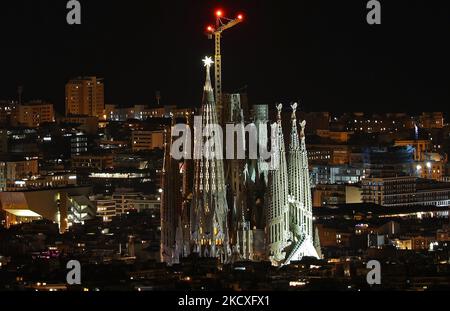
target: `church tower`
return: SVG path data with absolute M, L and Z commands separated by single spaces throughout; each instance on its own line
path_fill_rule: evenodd
M 271 170 L 269 171 L 266 203 L 266 246 L 267 256 L 274 265 L 281 265 L 286 257 L 285 249 L 289 244 L 289 222 L 288 187 L 288 179 L 284 140 L 281 121 L 282 104 L 277 105 L 278 113 L 277 122 L 273 129 L 276 133 L 276 149 L 272 156 Z
M 190 216 L 191 224 L 191 234 L 192 252 L 197 253 L 202 257 L 209 257 L 218 258 L 223 262 L 227 262 L 231 254 L 229 242 L 228 211 L 226 196 L 223 155 L 222 149 L 223 143 L 223 138 L 219 133 L 218 117 L 210 77 L 210 68 L 213 61 L 207 56 L 203 61 L 206 68 L 206 76 L 201 111 L 201 128 L 194 129 L 194 154 L 196 155 L 194 161 L 194 186 L 193 197 Z M 203 133 L 199 135 L 195 131 L 200 131 Z M 206 139 L 207 144 L 203 143 Z
M 296 112 L 297 108 L 297 103 L 292 104 L 292 123 L 291 138 L 288 155 L 289 193 L 290 219 L 290 227 L 292 243 L 284 264 L 288 264 L 292 261 L 297 261 L 302 259 L 302 257 L 306 256 L 319 258 L 313 241 L 312 202 L 310 180 L 308 165 L 308 161 L 305 138 L 305 131 L 306 121 L 301 122 L 300 142 L 298 136 Z
M 179 162 L 172 157 L 170 152 L 173 140 L 171 135 L 175 120 L 172 115 L 171 126 L 168 126 L 165 131 L 164 154 L 164 159 L 162 173 L 162 181 L 163 189 L 161 201 L 161 242 L 160 249 L 161 261 L 170 265 L 178 262 L 179 258 L 179 252 L 176 251 L 176 236 L 178 221 L 181 211 L 181 187 L 179 171 Z

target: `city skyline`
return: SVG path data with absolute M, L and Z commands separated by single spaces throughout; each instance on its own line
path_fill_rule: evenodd
M 414 110 L 443 110 L 450 100 L 448 75 L 443 74 L 449 69 L 448 48 L 443 40 L 448 6 L 425 5 L 425 1 L 415 1 L 414 5 L 406 5 L 407 1 L 383 4 L 383 23 L 376 28 L 365 23 L 366 3 L 300 3 L 296 7 L 272 2 L 200 1 L 194 4 L 181 2 L 169 7 L 161 2 L 141 3 L 123 7 L 119 4 L 100 1 L 82 4 L 82 25 L 69 26 L 65 22 L 66 6 L 56 6 L 50 1 L 29 2 L 20 1 L 2 5 L 2 13 L 15 12 L 2 17 L 0 34 L 6 43 L 0 50 L 3 55 L 1 100 L 17 98 L 17 87 L 23 85 L 23 99 L 44 99 L 54 103 L 56 111 L 62 112 L 64 105 L 64 83 L 78 76 L 94 75 L 105 79 L 105 103 L 128 107 L 137 104 L 156 105 L 155 92 L 160 90 L 163 104 L 192 107 L 200 105 L 201 93 L 194 87 L 201 83 L 202 76 L 196 70 L 199 58 L 212 54 L 213 44 L 204 34 L 205 26 L 214 21 L 214 8 L 223 7 L 227 16 L 234 16 L 242 11 L 245 17 L 244 23 L 224 36 L 224 65 L 223 78 L 226 92 L 242 91 L 246 86 L 252 102 L 266 104 L 301 101 L 305 111 L 402 111 L 405 106 Z
M 351 291 L 431 291 L 450 290 L 450 127 L 448 105 L 450 98 L 450 50 L 445 44 L 449 27 L 447 5 L 425 4 L 425 0 L 335 2 L 297 0 L 296 5 L 265 0 L 184 1 L 179 3 L 158 1 L 114 2 L 104 0 L 22 1 L 0 4 L 0 73 L 0 291 L 157 292 L 173 291 L 178 295 L 164 301 L 168 306 L 213 308 L 217 306 L 276 306 L 278 292 Z M 306 300 L 317 307 L 313 297 Z

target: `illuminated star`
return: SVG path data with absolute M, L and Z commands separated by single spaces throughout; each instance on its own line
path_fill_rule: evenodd
M 209 68 L 214 62 L 211 57 L 206 56 L 202 61 L 203 61 L 204 65 L 204 66 Z

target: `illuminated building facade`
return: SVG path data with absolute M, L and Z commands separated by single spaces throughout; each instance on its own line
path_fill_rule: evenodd
M 131 144 L 133 152 L 145 150 L 159 149 L 163 149 L 164 132 L 160 130 L 156 131 L 136 130 L 131 132 Z
M 86 196 L 72 196 L 67 198 L 69 206 L 67 216 L 67 223 L 69 227 L 75 224 L 84 224 L 85 221 L 92 219 L 96 217 L 96 208 L 94 203 L 89 200 Z
M 425 159 L 425 154 L 430 148 L 430 142 L 427 140 L 396 140 L 395 142 L 395 146 L 410 146 L 415 149 L 414 150 L 414 161 L 424 161 Z
M 105 113 L 102 118 L 109 121 L 125 121 L 128 119 L 132 119 L 143 120 L 155 118 L 168 118 L 172 116 L 176 118 L 180 117 L 184 117 L 188 116 L 193 115 L 194 112 L 192 108 L 179 108 L 175 106 L 168 105 L 161 107 L 148 107 L 144 105 L 137 105 L 130 107 L 121 108 L 114 105 L 105 105 Z
M 312 200 L 310 178 L 308 164 L 308 156 L 306 147 L 305 134 L 306 121 L 301 122 L 300 141 L 298 136 L 296 112 L 297 104 L 292 105 L 292 122 L 291 137 L 288 155 L 288 172 L 289 192 L 290 196 L 289 201 L 289 224 L 293 249 L 292 248 L 283 264 L 288 264 L 292 261 L 301 260 L 303 256 L 308 256 L 318 258 L 319 256 L 314 243 L 312 208 Z
M 266 200 L 267 203 L 266 210 L 267 252 L 269 259 L 275 264 L 282 263 L 286 256 L 284 249 L 289 245 L 289 224 L 288 187 L 288 180 L 283 132 L 281 122 L 281 117 L 282 105 L 277 105 L 278 117 L 276 127 L 277 150 L 272 160 L 277 168 L 269 171 L 268 184 L 268 188 Z
M 37 176 L 39 172 L 38 160 L 33 158 L 16 158 L 8 157 L 0 161 L 0 191 L 5 191 L 9 189 L 14 189 L 20 184 L 22 184 L 23 179 L 31 178 L 33 176 Z M 19 181 L 19 184 L 15 183 Z
M 353 113 L 346 113 L 338 119 L 334 121 L 334 125 L 343 125 L 344 130 L 352 131 L 356 133 L 385 133 L 402 131 L 402 130 L 414 128 L 414 121 L 407 113 L 386 113 L 382 114 L 378 113 L 372 114 L 367 114 L 360 112 L 355 112 Z
M 105 107 L 104 98 L 104 85 L 103 80 L 93 76 L 91 77 L 80 77 L 69 81 L 66 85 L 65 93 L 66 115 L 83 115 L 99 117 L 103 117 Z
M 116 201 L 111 198 L 105 197 L 101 197 L 99 198 L 95 198 L 94 202 L 96 206 L 97 213 L 97 217 L 101 217 L 104 223 L 105 222 L 111 222 L 113 217 L 116 216 Z
M 145 195 L 139 192 L 116 192 L 112 194 L 112 198 L 116 203 L 116 215 L 124 214 L 131 211 L 141 211 L 145 209 L 160 209 L 161 203 L 161 195 L 153 196 Z
M 277 161 L 275 168 L 269 171 L 268 189 L 266 198 L 267 204 L 266 208 L 267 254 L 273 265 L 288 264 L 292 261 L 299 260 L 304 256 L 319 257 L 313 243 L 312 210 L 312 204 L 311 191 L 304 131 L 306 122 L 301 122 L 301 141 L 298 136 L 296 114 L 297 104 L 293 105 L 291 137 L 288 154 L 288 161 L 286 161 L 285 147 L 281 122 L 282 104 L 278 105 L 278 120 L 275 128 L 277 136 L 277 149 L 273 161 Z
M 350 157 L 350 151 L 348 145 L 311 145 L 309 148 L 308 157 L 310 163 L 315 164 L 343 165 L 348 164 Z
M 16 113 L 17 115 L 16 119 L 18 124 L 28 127 L 33 128 L 39 127 L 40 124 L 47 123 L 51 123 L 55 121 L 53 105 L 49 103 L 41 101 L 35 101 L 24 104 L 18 105 Z
M 56 188 L 35 190 L 4 192 L 0 192 L 0 202 L 1 210 L 6 212 L 6 227 L 23 222 L 30 222 L 37 219 L 46 219 L 54 222 L 58 224 L 60 232 L 64 232 L 71 223 L 69 220 L 69 215 L 72 215 L 71 221 L 76 222 L 82 217 L 84 221 L 96 213 L 91 204 L 87 204 L 87 199 L 83 199 L 83 203 L 77 205 L 73 203 L 73 197 L 87 197 L 92 191 L 92 187 L 75 187 Z M 86 206 L 90 205 L 90 211 L 87 212 Z
M 312 185 L 314 186 L 322 184 L 354 184 L 359 182 L 365 175 L 365 171 L 362 166 L 338 165 L 313 165 L 311 168 L 311 177 Z
M 422 179 L 411 176 L 402 176 L 400 177 L 378 178 L 367 178 L 362 180 L 362 198 L 364 203 L 373 203 L 385 206 L 413 206 L 417 205 L 432 206 L 450 206 L 450 183 L 440 183 L 435 181 Z

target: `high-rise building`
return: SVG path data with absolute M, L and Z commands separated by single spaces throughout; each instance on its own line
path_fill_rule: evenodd
M 365 177 L 383 177 L 407 175 L 411 175 L 415 172 L 413 170 L 414 162 L 413 158 L 414 154 L 414 150 L 411 146 L 377 147 L 366 147 L 363 149 L 362 160 L 363 169 L 365 170 Z M 360 165 L 357 158 L 352 155 L 352 165 Z
M 80 132 L 77 133 L 72 133 L 72 137 L 71 135 L 70 140 L 71 155 L 75 156 L 76 155 L 80 155 L 88 152 L 88 137 L 84 133 Z
M 102 118 L 104 114 L 105 105 L 104 102 L 104 85 L 103 80 L 92 76 L 93 77 L 80 77 L 70 80 L 66 85 L 65 92 L 66 96 L 65 100 L 66 104 L 66 115 L 84 115 Z
M 202 257 L 209 257 L 218 258 L 223 262 L 227 262 L 231 254 L 229 242 L 228 209 L 226 195 L 226 191 L 223 159 L 217 155 L 222 154 L 222 142 L 218 135 L 209 133 L 209 142 L 211 143 L 209 148 L 203 148 L 203 144 L 198 142 L 194 146 L 194 152 L 199 159 L 195 160 L 193 201 L 190 215 L 191 225 L 191 240 L 193 252 L 198 254 Z M 202 116 L 202 129 L 214 128 L 218 123 L 216 108 L 213 91 L 210 78 L 210 67 L 212 62 L 210 58 L 206 58 L 204 61 L 206 69 L 206 79 L 201 110 Z
M 43 123 L 51 123 L 55 121 L 53 105 L 50 103 L 42 101 L 35 101 L 24 104 L 18 105 L 16 109 L 16 115 L 15 122 L 21 125 L 34 128 L 38 126 Z

